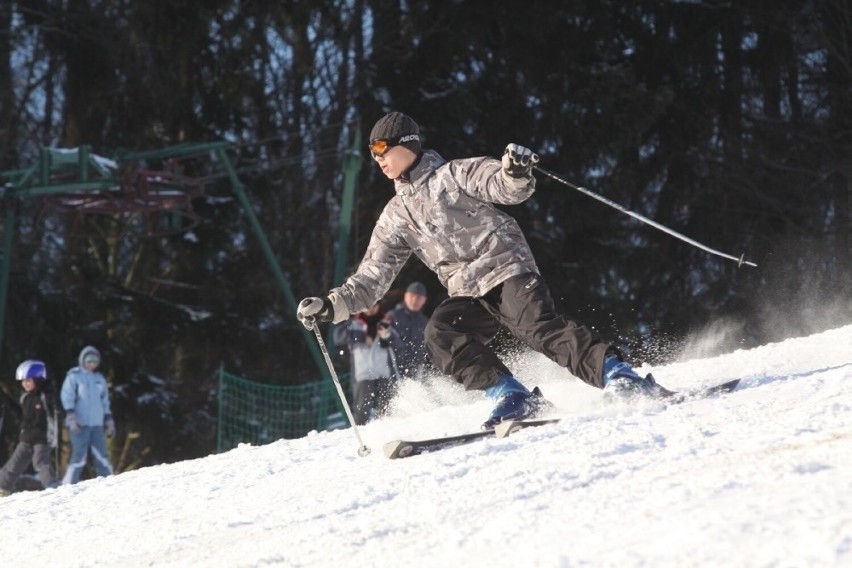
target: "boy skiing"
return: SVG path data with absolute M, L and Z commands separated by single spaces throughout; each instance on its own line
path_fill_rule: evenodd
M 412 252 L 434 271 L 450 296 L 435 309 L 425 330 L 426 346 L 434 365 L 470 390 L 483 390 L 496 404 L 482 427 L 489 430 L 503 421 L 529 418 L 549 405 L 538 390 L 528 391 L 487 344 L 502 327 L 588 384 L 615 394 L 657 394 L 659 390 L 652 377 L 642 378 L 621 360 L 619 352 L 588 327 L 557 313 L 549 291 L 540 275 L 530 249 L 516 220 L 492 204 L 518 205 L 530 197 L 536 188 L 532 170 L 539 157 L 528 148 L 509 143 L 500 161 L 487 156 L 447 161 L 433 150 L 422 150 L 418 124 L 408 116 L 394 111 L 381 118 L 372 129 L 369 142 L 370 153 L 388 179 L 394 180 L 395 195 L 388 203 L 377 222 L 364 258 L 355 273 L 325 297 L 307 297 L 298 305 L 297 316 L 309 330 L 316 321 L 340 323 L 356 312 L 365 311 L 385 294 Z
M 57 426 L 55 418 L 55 407 L 47 380 L 46 366 L 42 361 L 28 360 L 21 363 L 16 370 L 16 379 L 20 382 L 24 392 L 20 400 L 22 418 L 19 442 L 8 461 L 0 471 L 0 496 L 6 496 L 12 493 L 19 478 L 31 462 L 41 482 L 45 488 L 57 486 L 57 473 L 51 457 L 51 451 L 57 444 Z

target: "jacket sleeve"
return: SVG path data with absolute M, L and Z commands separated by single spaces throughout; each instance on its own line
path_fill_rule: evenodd
M 356 272 L 348 278 L 343 285 L 330 291 L 337 294 L 345 303 L 351 314 L 367 310 L 386 294 L 400 270 L 411 255 L 411 249 L 396 229 L 403 221 L 393 214 L 394 200 L 390 201 L 375 225 L 370 242 L 363 258 Z
M 102 374 L 100 377 L 103 382 L 104 386 L 101 392 L 101 401 L 103 409 L 104 415 L 112 415 L 110 405 L 108 384 L 105 378 Z
M 450 171 L 463 191 L 475 198 L 483 201 L 507 205 L 515 205 L 523 202 L 531 197 L 535 189 L 535 179 L 532 175 L 528 178 L 512 178 L 504 174 L 501 161 L 488 157 L 479 157 L 449 161 Z
M 77 382 L 75 374 L 68 372 L 62 386 L 60 396 L 62 405 L 64 410 L 69 411 L 74 410 L 76 406 L 76 400 Z

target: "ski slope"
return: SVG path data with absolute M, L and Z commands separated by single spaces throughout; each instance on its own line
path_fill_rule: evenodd
M 710 358 L 651 368 L 660 383 L 670 388 L 688 388 L 740 377 L 742 386 L 731 395 L 668 407 L 658 403 L 605 406 L 597 390 L 584 385 L 536 354 L 519 357 L 513 368 L 528 385 L 538 384 L 569 421 L 522 431 L 505 440 L 493 439 L 395 462 L 382 457 L 381 444 L 396 437 L 431 437 L 476 429 L 491 407 L 478 393 L 467 393 L 445 381 L 404 385 L 391 417 L 367 425 L 360 432 L 373 454 L 361 459 L 352 430 L 319 433 L 258 447 L 243 446 L 224 454 L 140 470 L 45 491 L 20 493 L 0 500 L 0 557 L 4 566 L 117 566 L 359 566 L 703 566 L 852 566 L 852 329 L 851 325 L 818 334 Z

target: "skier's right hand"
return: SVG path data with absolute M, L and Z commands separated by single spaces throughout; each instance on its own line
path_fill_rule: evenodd
M 67 413 L 65 420 L 66 425 L 72 434 L 77 434 L 81 432 L 81 428 L 77 420 L 75 412 L 72 411 Z
M 314 321 L 327 322 L 332 321 L 334 314 L 333 304 L 329 298 L 309 297 L 302 300 L 299 304 L 297 310 L 297 319 L 309 330 L 313 329 Z

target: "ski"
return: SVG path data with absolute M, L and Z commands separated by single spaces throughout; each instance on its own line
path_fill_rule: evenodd
M 514 420 L 505 421 L 497 425 L 494 430 L 486 430 L 458 435 L 417 441 L 405 440 L 394 440 L 386 443 L 383 448 L 385 456 L 391 459 L 405 458 L 427 452 L 440 450 L 472 442 L 480 439 L 489 437 L 504 438 L 524 428 L 544 425 L 559 422 L 565 418 L 546 418 L 544 419 Z M 696 400 L 717 394 L 726 393 L 735 390 L 739 383 L 739 378 L 716 385 L 686 392 L 671 391 L 662 387 L 662 393 L 658 399 L 668 404 L 677 404 L 687 401 Z
M 702 399 L 716 394 L 727 393 L 735 390 L 741 379 L 735 379 L 720 384 L 702 388 L 694 391 L 683 392 L 671 391 L 662 387 L 662 394 L 657 400 L 663 401 L 668 404 L 678 404 L 686 401 Z M 551 418 L 548 419 L 512 420 L 503 422 L 497 425 L 494 432 L 496 438 L 504 438 L 524 428 L 544 425 L 561 421 L 563 418 Z
M 397 440 L 388 442 L 383 446 L 383 450 L 386 457 L 390 459 L 404 458 L 420 454 L 426 452 L 444 449 L 472 442 L 479 439 L 493 436 L 494 432 L 492 429 L 458 435 L 417 441 Z
M 734 379 L 723 383 L 698 389 L 698 390 L 686 392 L 673 392 L 662 397 L 666 402 L 675 404 L 686 401 L 704 398 L 717 394 L 733 392 L 739 384 L 740 379 Z

